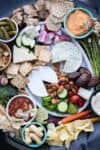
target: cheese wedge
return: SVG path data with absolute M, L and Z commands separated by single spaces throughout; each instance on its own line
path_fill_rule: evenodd
M 48 66 L 44 66 L 40 68 L 39 71 L 39 75 L 42 81 L 44 81 L 50 83 L 57 83 L 58 81 L 56 72 L 54 71 L 52 67 Z
M 29 79 L 28 87 L 32 93 L 33 94 L 36 96 L 43 97 L 48 96 L 48 94 L 45 86 L 39 75 L 39 71 L 37 70 L 33 70 L 31 74 L 28 79 Z
M 29 52 L 29 49 L 24 47 L 20 48 L 19 48 L 15 46 L 13 48 L 13 63 L 19 63 L 27 61 L 31 61 L 36 60 L 36 56 L 31 52 Z

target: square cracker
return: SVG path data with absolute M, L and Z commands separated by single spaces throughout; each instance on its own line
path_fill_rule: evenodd
M 6 70 L 6 73 L 10 75 L 17 75 L 19 70 L 19 66 L 21 65 L 17 64 L 11 63 Z
M 67 11 L 70 9 L 74 8 L 74 3 L 71 1 L 57 0 L 53 0 L 52 3 L 51 10 L 51 14 L 58 18 L 60 18 L 60 21 L 62 17 L 63 18 Z
M 39 60 L 44 62 L 49 63 L 51 59 L 51 52 L 49 50 L 43 49 L 44 50 L 40 51 L 39 58 Z
M 28 79 L 20 75 L 15 76 L 11 81 L 11 84 L 19 89 L 24 89 L 27 84 L 29 81 Z
M 22 76 L 24 76 L 28 75 L 28 74 L 32 69 L 32 64 L 28 62 L 24 62 L 26 63 L 22 63 L 20 66 L 19 71 Z
M 40 51 L 44 49 L 47 50 L 50 48 L 46 45 L 36 45 L 35 48 L 35 56 L 38 57 L 39 57 Z

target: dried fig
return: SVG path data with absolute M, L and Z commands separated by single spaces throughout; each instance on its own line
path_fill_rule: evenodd
M 100 84 L 100 77 L 94 76 L 95 77 L 91 77 L 88 83 L 88 87 L 92 87 L 96 86 Z
M 91 73 L 88 69 L 84 67 L 80 67 L 79 71 L 80 73 L 81 74 L 86 73 L 91 75 Z
M 81 74 L 81 75 L 76 81 L 76 85 L 80 87 L 85 86 L 87 85 L 91 77 L 91 75 L 86 73 L 85 73 Z
M 74 73 L 70 73 L 69 76 L 70 79 L 74 80 L 80 76 L 82 74 L 79 72 L 72 72 Z

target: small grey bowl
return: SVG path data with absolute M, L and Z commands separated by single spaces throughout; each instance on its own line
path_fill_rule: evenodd
M 13 41 L 17 36 L 19 30 L 18 27 L 17 23 L 12 19 L 11 19 L 7 17 L 2 17 L 4 18 L 0 18 L 0 21 L 7 20 L 9 20 L 10 19 L 14 24 L 16 28 L 16 33 L 11 39 L 7 40 L 1 39 L 0 37 L 0 42 L 7 43 L 9 43 Z

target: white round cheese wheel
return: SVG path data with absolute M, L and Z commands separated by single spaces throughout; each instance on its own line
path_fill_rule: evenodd
M 71 42 L 61 42 L 56 44 L 55 44 L 52 49 L 52 61 L 53 63 L 58 62 L 63 62 L 63 61 L 65 62 L 62 70 L 63 72 L 68 73 L 74 72 L 81 66 L 82 62 L 82 56 L 81 52 L 76 45 Z

